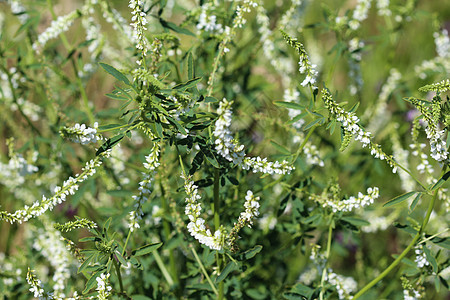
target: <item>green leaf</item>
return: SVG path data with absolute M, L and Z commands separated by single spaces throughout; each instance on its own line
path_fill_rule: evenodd
M 358 227 L 370 225 L 370 224 L 371 223 L 366 220 L 354 217 L 343 217 L 340 219 L 355 226 L 359 226 Z
M 146 245 L 132 251 L 131 255 L 134 256 L 140 256 L 148 254 L 156 250 L 161 247 L 163 243 L 161 242 L 157 243 L 155 243 Z
M 93 259 L 98 253 L 97 252 L 93 252 L 91 255 L 87 256 L 85 260 L 78 269 L 77 271 L 77 275 L 78 274 L 82 272 L 88 267 L 90 263 Z
M 279 152 L 285 155 L 291 155 L 291 153 L 288 149 L 281 145 L 273 141 L 270 141 L 270 142 L 275 149 Z
M 97 286 L 97 283 L 96 278 L 100 276 L 101 274 L 105 269 L 103 266 L 102 268 L 97 271 L 94 273 L 92 275 L 87 282 L 85 286 L 85 288 L 82 293 L 82 294 L 86 294 L 88 292 L 93 288 Z
M 18 35 L 29 27 L 35 27 L 33 26 L 39 23 L 39 17 L 37 16 L 33 16 L 35 17 L 28 18 L 24 24 L 22 24 L 16 32 L 14 36 L 15 39 Z
M 411 204 L 410 207 L 410 212 L 414 211 L 415 208 L 422 195 L 422 193 L 419 193 L 414 199 Z
M 179 124 L 180 123 L 171 117 L 167 116 L 166 117 L 166 118 L 170 123 L 174 125 L 181 134 L 186 135 L 187 135 L 187 133 L 184 127 Z
M 229 273 L 237 269 L 238 269 L 236 263 L 232 261 L 230 261 L 225 267 L 216 279 L 215 282 L 216 283 L 218 283 L 222 281 L 227 277 Z
M 120 81 L 121 81 L 130 86 L 131 86 L 131 84 L 126 76 L 119 71 L 113 67 L 107 64 L 103 63 L 99 63 L 102 68 L 107 72 L 113 76 Z
M 259 245 L 256 246 L 240 254 L 239 259 L 240 260 L 247 260 L 252 258 L 258 253 L 262 250 L 263 246 Z
M 119 134 L 109 139 L 104 143 L 102 145 L 97 151 L 96 154 L 97 156 L 102 153 L 110 149 L 122 140 L 124 136 L 124 134 Z
M 303 110 L 304 108 L 305 107 L 299 104 L 294 102 L 278 101 L 274 101 L 274 105 L 281 107 L 287 108 L 290 109 L 299 110 Z
M 79 241 L 82 242 L 86 242 L 95 241 L 97 241 L 95 240 L 99 238 L 95 237 L 91 236 L 93 237 L 85 237 L 80 239 Z
M 314 289 L 300 283 L 297 283 L 297 284 L 293 286 L 291 290 L 283 295 L 286 299 L 305 299 L 302 297 L 305 297 L 310 300 L 314 292 Z
M 432 254 L 429 248 L 425 247 L 427 246 L 425 244 L 422 248 L 427 258 L 427 260 L 432 266 L 433 267 L 433 271 L 437 273 L 438 271 L 438 266 L 435 258 Z
M 358 108 L 360 104 L 360 102 L 356 102 L 358 103 L 355 103 L 349 111 L 350 112 L 355 112 Z
M 182 28 L 171 22 L 163 20 L 161 17 L 159 20 L 162 26 L 171 30 L 178 33 L 187 35 L 195 37 L 195 34 L 188 30 L 184 28 Z
M 109 230 L 110 222 L 111 224 L 112 219 L 110 216 L 105 222 L 103 226 L 103 228 L 105 232 Z
M 120 252 L 117 250 L 116 249 L 115 254 L 118 260 L 122 265 L 126 266 L 127 264 L 127 262 Z
M 314 126 L 320 122 L 322 122 L 325 120 L 322 118 L 318 118 L 314 120 L 304 127 L 303 130 L 305 131 L 309 129 Z
M 210 96 L 206 96 L 204 102 L 207 103 L 214 103 L 219 101 L 215 98 Z
M 118 129 L 123 128 L 124 125 L 122 124 L 109 124 L 107 125 L 99 126 L 98 131 L 103 132 L 111 131 L 114 130 Z
M 187 58 L 188 72 L 188 78 L 191 79 L 189 80 L 194 79 L 195 75 L 195 69 L 193 60 L 193 56 L 191 52 L 190 51 Z
M 184 83 L 179 84 L 173 87 L 173 89 L 184 91 L 187 89 L 194 87 L 202 78 L 200 77 L 196 77 L 198 78 L 191 79 Z
M 450 250 L 450 238 L 444 237 L 435 237 L 429 240 L 431 241 L 431 242 L 439 246 L 448 250 Z
M 414 192 L 409 192 L 398 196 L 390 200 L 384 204 L 383 203 L 383 207 L 389 207 L 400 203 L 406 200 L 411 197 L 417 193 L 421 193 L 420 192 L 412 191 Z
M 447 172 L 434 184 L 430 190 L 431 191 L 433 191 L 442 186 L 450 177 L 450 171 Z

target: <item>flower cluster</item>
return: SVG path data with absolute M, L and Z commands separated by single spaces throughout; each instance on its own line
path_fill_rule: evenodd
M 33 247 L 40 253 L 47 258 L 54 270 L 53 276 L 52 278 L 54 283 L 53 288 L 53 296 L 62 299 L 66 297 L 64 293 L 67 281 L 70 277 L 70 266 L 73 259 L 71 253 L 67 250 L 66 246 L 62 240 L 63 239 L 59 231 L 55 230 L 53 227 L 46 224 L 45 231 L 43 229 L 39 229 L 36 233 L 36 239 L 34 240 Z
M 357 197 L 351 196 L 350 198 L 342 200 L 335 199 L 331 197 L 326 197 L 328 196 L 323 197 L 311 196 L 310 198 L 317 201 L 324 207 L 330 207 L 333 212 L 343 211 L 341 212 L 350 212 L 355 209 L 359 209 L 374 203 L 374 200 L 379 197 L 379 189 L 376 187 L 371 188 L 370 186 L 367 190 L 367 194 L 365 195 L 359 192 Z
M 221 156 L 246 170 L 252 169 L 254 173 L 259 172 L 270 174 L 289 174 L 293 167 L 291 167 L 287 161 L 279 162 L 278 161 L 272 162 L 268 161 L 267 158 L 253 157 L 245 157 L 244 146 L 231 136 L 231 132 L 229 128 L 231 124 L 232 113 L 231 108 L 232 102 L 227 101 L 225 98 L 219 104 L 218 114 L 219 116 L 215 123 L 214 136 L 216 137 L 215 144 L 215 148 Z
M 293 39 L 289 36 L 283 31 L 282 32 L 283 36 L 287 43 L 296 50 L 299 54 L 299 72 L 302 74 L 306 74 L 306 78 L 304 80 L 301 84 L 303 86 L 309 85 L 314 89 L 318 89 L 315 85 L 318 74 L 315 68 L 318 66 L 312 64 L 306 51 L 304 45 L 297 40 Z
M 128 7 L 132 9 L 132 23 L 130 24 L 133 28 L 133 37 L 137 42 L 136 49 L 141 51 L 142 56 L 146 57 L 149 47 L 149 43 L 144 33 L 147 29 L 145 26 L 148 22 L 146 18 L 146 14 L 143 10 L 142 5 L 143 7 L 143 0 L 130 0 Z M 137 62 L 140 66 L 142 64 L 142 60 L 138 60 Z
M 353 30 L 357 30 L 359 27 L 362 21 L 364 21 L 368 16 L 368 12 L 371 6 L 371 1 L 369 0 L 358 0 L 357 5 L 354 11 L 353 12 L 352 19 L 349 23 L 349 27 Z
M 130 219 L 129 224 L 130 231 L 140 228 L 139 222 L 142 218 L 144 214 L 142 210 L 142 206 L 151 193 L 151 189 L 153 180 L 153 176 L 155 172 L 155 170 L 160 164 L 159 162 L 160 148 L 159 144 L 155 143 L 152 149 L 150 154 L 146 156 L 146 161 L 143 165 L 148 171 L 147 173 L 143 173 L 144 178 L 139 184 L 139 194 L 132 197 L 135 202 L 134 206 L 134 210 L 130 212 Z
M 98 292 L 98 299 L 105 300 L 110 296 L 112 288 L 109 283 L 109 279 L 110 275 L 109 273 L 103 273 L 98 277 L 96 279 L 97 283 L 97 287 L 96 289 Z
M 88 127 L 84 124 L 77 123 L 72 127 L 64 127 L 60 129 L 60 134 L 61 136 L 69 139 L 73 142 L 78 143 L 85 145 L 91 143 L 95 143 L 103 138 L 97 133 L 98 128 L 98 124 L 99 123 L 95 122 L 93 128 Z
M 42 285 L 41 280 L 38 279 L 34 273 L 34 270 L 31 270 L 29 267 L 28 269 L 27 276 L 26 278 L 29 285 L 30 283 L 31 287 L 29 290 L 33 295 L 35 298 L 43 299 L 45 297 L 44 294 L 44 290 L 42 287 Z
M 201 11 L 197 26 L 198 31 L 202 31 L 210 33 L 216 33 L 220 34 L 223 33 L 224 29 L 221 23 L 216 23 L 216 16 L 212 14 L 213 10 L 213 8 L 212 3 L 204 3 L 201 7 Z
M 260 206 L 259 201 L 261 197 L 255 197 L 252 191 L 248 189 L 245 199 L 244 208 L 245 206 L 245 211 L 241 213 L 237 221 L 234 225 L 232 230 L 228 238 L 228 244 L 232 252 L 236 252 L 238 249 L 236 242 L 238 238 L 238 234 L 242 228 L 246 226 L 251 227 L 253 224 L 253 219 L 259 215 L 259 211 L 258 210 Z
M 450 89 L 450 79 L 445 79 L 447 80 L 442 80 L 441 82 L 435 83 L 421 87 L 420 89 L 419 87 L 419 91 L 426 92 L 431 91 L 435 91 L 439 93 L 449 91 Z
M 410 101 L 418 110 L 422 115 L 424 119 L 427 123 L 427 127 L 425 129 L 426 135 L 430 142 L 431 150 L 431 157 L 439 162 L 448 162 L 450 156 L 447 150 L 446 143 L 444 139 L 445 134 L 445 130 L 439 130 L 439 124 L 435 122 L 433 117 L 428 108 L 416 99 L 411 97 Z
M 63 183 L 62 187 L 58 186 L 54 187 L 54 194 L 52 197 L 48 198 L 43 195 L 41 201 L 35 201 L 31 206 L 25 205 L 24 209 L 18 210 L 13 213 L 9 213 L 4 211 L 0 211 L 0 220 L 5 220 L 11 223 L 17 222 L 20 223 L 25 222 L 34 217 L 40 216 L 48 210 L 52 210 L 55 206 L 65 201 L 68 195 L 73 195 L 78 189 L 81 182 L 85 181 L 88 177 L 92 176 L 96 173 L 96 169 L 102 164 L 102 158 L 108 158 L 110 151 L 103 152 L 93 159 L 86 163 L 85 167 L 82 169 L 82 173 L 74 177 L 70 177 Z
M 80 218 L 76 217 L 78 219 L 75 221 L 70 221 L 63 224 L 54 224 L 54 228 L 59 231 L 63 232 L 67 232 L 77 228 L 96 228 L 97 224 L 94 222 L 90 220 L 84 218 Z
M 184 185 L 187 196 L 186 201 L 185 213 L 188 217 L 190 222 L 187 226 L 189 233 L 196 239 L 201 243 L 214 250 L 219 250 L 223 249 L 224 231 L 223 227 L 217 229 L 213 235 L 210 230 L 206 228 L 204 219 L 200 217 L 201 212 L 202 208 L 200 203 L 197 201 L 202 198 L 198 193 L 198 188 L 191 179 L 191 177 L 187 176 L 183 173 L 181 177 L 184 179 L 185 183 Z
M 438 73 L 450 73 L 450 51 L 447 49 L 450 49 L 450 40 L 447 29 L 443 29 L 443 30 L 439 32 L 435 32 L 433 35 L 435 40 L 436 51 L 438 55 L 434 58 L 430 60 L 426 60 L 422 62 L 422 64 L 415 67 L 415 73 L 422 79 L 428 78 L 429 74 Z
M 415 263 L 416 263 L 418 268 L 423 268 L 426 266 L 430 265 L 429 261 L 428 261 L 426 256 L 422 248 L 424 246 L 417 246 L 415 249 L 416 258 L 415 259 Z
M 0 280 L 0 285 L 9 286 L 15 286 L 18 282 L 22 281 L 23 276 L 22 275 L 22 270 L 18 265 L 16 262 L 13 262 L 9 260 L 5 259 L 6 257 L 5 253 L 1 252 L 0 253 L 0 270 L 1 274 L 4 274 Z M 4 294 L 5 298 L 9 296 Z
M 328 89 L 324 89 L 322 92 L 322 99 L 324 102 L 332 117 L 341 122 L 344 133 L 344 141 L 341 150 L 345 149 L 345 148 L 351 140 L 352 136 L 356 136 L 355 139 L 361 142 L 363 147 L 368 147 L 375 158 L 379 158 L 381 160 L 386 160 L 389 165 L 392 169 L 394 174 L 397 170 L 397 165 L 391 156 L 388 155 L 383 152 L 380 145 L 376 144 L 371 141 L 371 133 L 362 129 L 359 124 L 359 119 L 354 112 L 347 112 L 334 101 Z
M 330 268 L 327 272 L 325 280 L 332 285 L 335 286 L 338 293 L 338 296 L 340 300 L 348 299 L 352 299 L 351 293 L 355 291 L 357 288 L 357 282 L 351 277 L 347 277 L 334 273 L 332 269 Z
M 429 162 L 428 159 L 428 155 L 423 152 L 423 150 L 426 146 L 426 144 L 422 143 L 418 144 L 410 144 L 410 147 L 412 150 L 411 154 L 414 156 L 419 157 L 420 161 L 416 168 L 419 172 L 419 173 L 424 174 L 422 173 L 432 174 L 433 170 L 433 168 Z
M 0 163 L 0 182 L 12 190 L 16 187 L 18 187 L 24 183 L 27 176 L 34 173 L 38 171 L 38 167 L 32 164 L 36 162 L 38 153 L 34 151 L 30 160 L 25 159 L 21 154 L 15 152 L 13 148 L 13 140 L 9 139 L 7 142 L 9 149 L 10 159 L 7 164 Z
M 37 40 L 32 46 L 35 51 L 40 52 L 47 42 L 52 39 L 57 37 L 62 33 L 67 31 L 73 23 L 76 18 L 80 16 L 79 11 L 74 11 L 64 16 L 60 16 L 55 20 L 52 21 L 50 26 L 44 32 L 39 35 Z
M 245 154 L 243 145 L 239 145 L 238 141 L 232 137 L 231 132 L 229 128 L 231 126 L 232 116 L 231 106 L 233 102 L 232 101 L 228 101 L 224 98 L 219 104 L 219 108 L 217 112 L 219 116 L 215 123 L 214 136 L 216 137 L 215 144 L 215 148 L 220 155 L 237 165 L 241 164 L 244 158 Z
M 436 31 L 433 35 L 434 39 L 435 39 L 436 51 L 439 57 L 450 57 L 450 40 L 447 29 L 443 29 L 440 33 Z
M 378 11 L 378 15 L 383 16 L 390 16 L 392 13 L 390 9 L 389 8 L 390 1 L 388 0 L 377 0 L 376 3 Z
M 236 9 L 236 16 L 233 22 L 233 26 L 234 28 L 238 27 L 240 28 L 246 23 L 246 19 L 244 17 L 244 13 L 247 12 L 247 13 L 251 12 L 251 8 L 253 7 L 254 8 L 258 6 L 259 5 L 255 2 L 251 0 L 244 0 L 242 4 L 243 5 L 238 5 Z
M 373 110 L 367 110 L 364 116 L 366 119 L 370 117 L 370 122 L 367 127 L 369 132 L 375 132 L 382 128 L 387 121 L 390 115 L 389 111 L 387 109 L 387 102 L 390 96 L 397 87 L 400 82 L 401 76 L 400 72 L 395 69 L 391 69 L 390 74 L 382 88 L 379 95 Z

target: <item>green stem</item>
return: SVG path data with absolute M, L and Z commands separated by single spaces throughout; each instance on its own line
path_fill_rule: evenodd
M 120 268 L 120 267 L 115 259 L 115 258 L 112 259 L 115 269 L 116 269 L 116 273 L 119 281 L 120 289 L 121 293 L 124 293 L 124 289 L 121 275 Z
M 174 282 L 177 283 L 179 282 L 177 269 L 175 260 L 173 252 L 173 249 L 169 249 L 169 260 L 171 273 L 174 278 Z M 167 198 L 165 196 L 165 190 L 161 182 L 160 183 L 160 188 L 162 196 L 161 197 L 161 204 L 165 215 L 169 214 L 169 210 L 167 202 Z M 163 227 L 165 238 L 166 238 L 166 242 L 168 242 L 171 236 L 170 224 L 166 218 L 163 218 Z
M 204 266 L 199 258 L 197 253 L 194 247 L 192 246 L 190 246 L 193 254 L 202 271 L 204 275 L 211 287 L 216 296 L 219 296 L 219 294 L 215 286 L 211 280 Z
M 315 130 L 317 126 L 313 126 L 308 133 L 304 139 L 302 143 L 299 147 L 295 155 L 295 157 L 293 161 L 294 164 L 304 147 Z
M 437 189 L 434 194 L 429 204 L 426 215 L 419 230 L 412 240 L 408 246 L 382 273 L 370 282 L 359 291 L 353 298 L 354 300 L 357 299 L 370 289 L 372 287 L 380 281 L 398 265 L 401 261 L 408 253 L 414 246 L 421 236 L 430 218 L 434 205 L 436 201 L 439 189 Z
M 217 168 L 215 168 L 214 173 L 214 205 L 213 209 L 214 213 L 214 220 L 215 230 L 219 230 L 220 228 L 220 197 L 219 193 L 220 183 L 220 170 Z M 218 251 L 217 253 L 216 251 L 217 273 L 218 274 L 220 274 L 222 267 L 222 260 L 221 256 Z M 223 299 L 224 286 L 224 282 L 222 280 L 219 284 L 219 292 L 218 299 Z
M 127 246 L 131 235 L 133 233 L 131 232 L 133 231 L 129 230 L 126 240 L 126 241 L 123 248 L 122 252 L 122 256 L 124 256 L 126 251 Z
M 328 262 L 331 250 L 332 236 L 332 232 L 334 227 L 333 216 L 335 214 L 331 214 L 330 218 L 330 222 L 328 230 L 328 234 L 327 245 L 326 254 L 325 256 L 326 260 L 323 271 L 322 270 L 321 287 L 320 295 L 319 296 L 320 300 L 323 300 L 324 288 L 325 278 L 327 274 L 327 266 L 326 266 Z
M 166 280 L 171 287 L 174 283 L 174 282 L 166 267 L 159 254 L 157 251 L 154 251 L 153 254 L 155 258 L 155 260 L 163 275 Z

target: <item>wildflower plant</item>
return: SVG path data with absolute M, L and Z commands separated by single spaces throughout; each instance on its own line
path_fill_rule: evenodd
M 84 0 L 79 2 L 10 0 L 0 3 L 0 296 L 6 299 L 392 299 L 445 299 L 449 286 L 449 163 L 450 93 L 449 40 L 445 17 L 450 5 L 431 1 L 265 1 L 171 1 L 131 0 L 124 3 L 102 0 Z

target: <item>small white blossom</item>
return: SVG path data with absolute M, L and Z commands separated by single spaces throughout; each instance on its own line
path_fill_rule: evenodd
M 201 211 L 201 204 L 197 201 L 201 199 L 201 197 L 198 193 L 197 187 L 191 179 L 191 177 L 184 174 L 183 173 L 181 177 L 185 180 L 185 191 L 187 195 L 186 202 L 185 213 L 188 217 L 190 222 L 188 223 L 187 228 L 190 234 L 201 243 L 214 250 L 222 250 L 224 241 L 224 230 L 222 227 L 216 230 L 213 235 L 210 230 L 206 228 L 204 219 L 200 217 Z
M 110 275 L 109 273 L 103 273 L 98 277 L 96 279 L 97 283 L 97 287 L 96 289 L 98 292 L 98 299 L 105 300 L 110 296 L 112 288 L 109 283 L 109 279 Z
M 83 144 L 83 145 L 91 143 L 95 143 L 103 138 L 97 133 L 98 128 L 98 124 L 96 121 L 92 127 L 94 128 L 88 127 L 84 124 L 80 124 L 76 123 L 73 127 L 65 127 L 60 130 L 60 134 L 65 137 L 69 138 L 73 142 Z
M 351 212 L 352 210 L 362 208 L 367 206 L 373 204 L 375 199 L 379 198 L 379 189 L 376 187 L 366 189 L 368 194 L 365 195 L 359 192 L 357 197 L 351 196 L 350 198 L 338 201 L 330 198 L 323 199 L 321 198 L 313 197 L 310 199 L 319 201 L 323 207 L 330 207 L 333 212 L 343 211 L 341 212 Z
M 429 266 L 430 264 L 422 248 L 424 246 L 418 246 L 415 248 L 415 252 L 416 256 L 415 261 L 417 265 L 418 268 L 424 268 L 425 266 Z
M 230 129 L 232 117 L 231 106 L 232 102 L 227 101 L 225 98 L 219 104 L 218 114 L 219 116 L 215 123 L 214 136 L 216 137 L 215 146 L 216 151 L 227 160 L 247 170 L 252 169 L 254 173 L 259 172 L 270 174 L 284 174 L 289 173 L 293 169 L 287 161 L 279 162 L 278 161 L 272 162 L 268 161 L 267 158 L 253 157 L 245 157 L 244 146 L 239 144 L 237 140 L 232 137 Z

